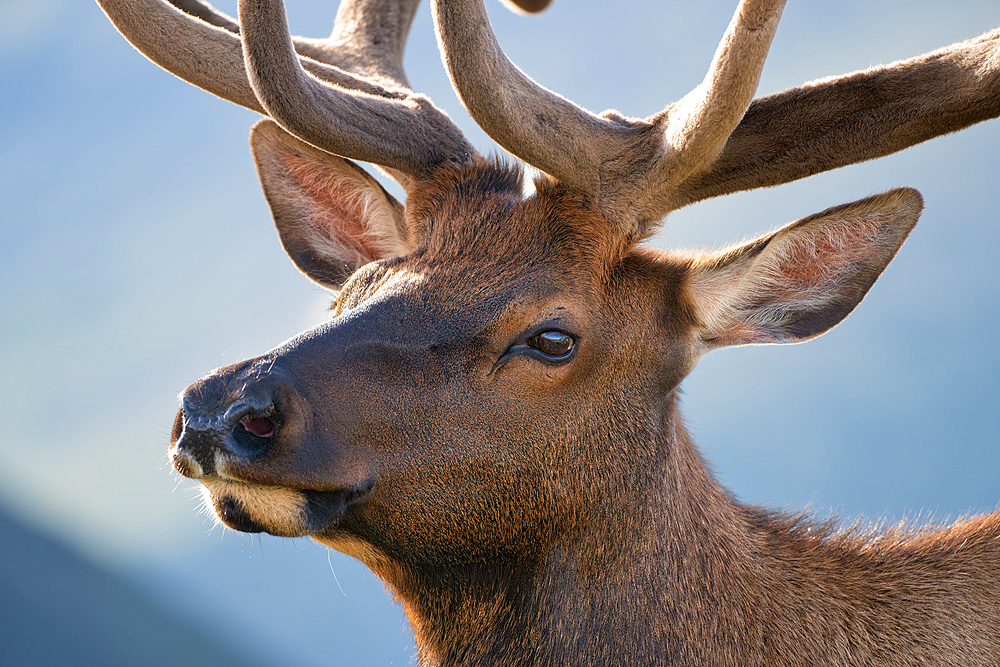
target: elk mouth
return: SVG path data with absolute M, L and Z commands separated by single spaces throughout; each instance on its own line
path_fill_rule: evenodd
M 296 537 L 310 535 L 335 528 L 349 511 L 366 501 L 373 493 L 375 481 L 371 480 L 358 485 L 335 490 L 296 489 L 286 487 L 255 484 L 210 475 L 201 479 L 206 503 L 225 526 L 242 532 L 257 533 L 264 532 L 283 537 Z
M 174 468 L 184 476 L 201 481 L 205 505 L 225 526 L 244 532 L 265 532 L 280 536 L 303 536 L 326 530 L 336 530 L 346 514 L 369 498 L 376 483 L 374 474 L 351 466 L 349 457 L 340 468 L 334 460 L 323 464 L 332 470 L 317 470 L 319 454 L 310 455 L 309 405 L 290 380 L 285 378 L 272 360 L 265 363 L 260 358 L 215 371 L 184 390 L 172 433 L 169 454 Z
M 226 496 L 213 503 L 216 514 L 220 521 L 228 527 L 242 532 L 255 533 L 268 532 L 266 527 L 251 517 L 243 503 L 232 496 Z

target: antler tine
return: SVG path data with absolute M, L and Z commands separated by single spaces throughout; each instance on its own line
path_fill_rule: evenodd
M 407 0 L 392 3 L 387 12 L 386 2 L 374 6 L 371 2 L 359 2 L 355 0 L 346 0 L 340 4 L 331 36 L 322 40 L 292 36 L 296 53 L 324 63 L 378 80 L 384 80 L 396 87 L 410 88 L 403 70 L 403 56 L 406 39 L 420 0 Z M 237 35 L 241 33 L 238 21 L 201 0 L 167 0 L 174 6 L 188 14 Z
M 1000 28 L 975 38 L 915 57 L 854 73 L 824 79 L 754 101 L 711 168 L 685 183 L 682 194 L 685 204 L 733 192 L 777 185 L 846 165 L 884 156 L 986 119 L 1000 116 Z
M 374 163 L 417 178 L 426 178 L 442 164 L 464 165 L 474 159 L 476 152 L 453 123 L 424 96 L 405 90 L 405 94 L 379 97 L 347 90 L 327 84 L 305 71 L 290 38 L 282 0 L 240 0 L 238 6 L 246 69 L 255 94 L 269 116 L 293 135 L 321 149 L 346 157 Z M 360 8 L 363 0 L 353 3 Z
M 383 0 L 377 3 L 366 0 L 342 0 L 338 9 L 332 34 L 325 40 L 293 40 L 297 52 L 325 62 L 330 62 L 327 58 L 332 57 L 351 71 L 378 79 L 387 79 L 399 87 L 410 89 L 403 67 L 403 60 L 405 44 L 420 0 Z
M 647 120 L 631 120 L 611 111 L 596 116 L 534 82 L 512 64 L 503 53 L 492 33 L 482 0 L 433 0 L 435 21 L 445 63 L 465 107 L 487 133 L 503 147 L 566 185 L 595 195 L 604 214 L 631 233 L 644 234 L 648 225 L 676 207 L 676 191 L 683 181 L 711 165 L 749 106 L 785 0 L 742 0 L 732 20 L 703 83 L 682 100 Z
M 399 6 L 401 12 L 378 12 L 370 3 L 342 2 L 339 8 L 333 34 L 329 38 L 315 39 L 293 36 L 292 41 L 298 54 L 324 63 L 378 80 L 385 80 L 397 87 L 409 87 L 402 66 L 403 49 L 418 3 L 408 0 Z M 183 12 L 236 35 L 241 34 L 238 21 L 201 0 L 166 0 Z
M 675 158 L 661 167 L 667 177 L 665 184 L 674 189 L 693 174 L 708 168 L 720 153 L 732 132 L 736 129 L 751 102 L 786 0 L 742 0 L 718 48 L 705 80 L 690 93 L 657 117 L 653 124 L 663 121 L 667 148 L 676 154 Z
M 245 72 L 238 23 L 200 0 L 174 0 L 172 4 L 161 0 L 96 0 L 111 21 L 133 46 L 155 63 L 179 77 L 218 96 L 253 110 L 264 113 L 250 85 Z M 303 66 L 318 78 L 344 88 L 376 95 L 399 95 L 385 85 L 351 73 L 350 68 L 337 63 L 333 50 L 326 46 L 324 59 L 314 58 L 303 59 Z M 307 51 L 319 41 L 295 38 L 296 47 Z

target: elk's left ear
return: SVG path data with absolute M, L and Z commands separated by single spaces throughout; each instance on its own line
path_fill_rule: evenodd
M 294 263 L 313 280 L 336 290 L 359 266 L 375 260 L 403 254 L 410 250 L 408 229 L 404 221 L 403 206 L 363 169 L 349 160 L 327 153 L 301 141 L 283 130 L 271 120 L 262 120 L 254 126 L 251 135 L 251 144 L 259 175 L 283 245 Z
M 791 224 L 771 234 L 727 252 L 694 261 L 689 278 L 689 293 L 700 328 L 705 350 L 728 345 L 799 342 L 820 335 L 837 324 L 854 309 L 892 259 L 915 224 L 922 208 L 922 197 L 913 189 L 900 189 L 828 210 Z

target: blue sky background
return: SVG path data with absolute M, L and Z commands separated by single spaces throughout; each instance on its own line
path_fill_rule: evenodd
M 164 457 L 178 391 L 214 367 L 257 355 L 323 318 L 328 297 L 294 269 L 278 244 L 249 154 L 246 135 L 256 116 L 176 79 L 145 60 L 119 36 L 94 3 L 83 0 L 0 0 L 0 230 L 0 378 L 0 504 L 98 561 L 122 571 L 155 598 L 246 652 L 277 665 L 410 664 L 412 648 L 406 624 L 375 577 L 349 559 L 309 542 L 224 532 L 201 513 L 194 485 L 174 475 Z M 920 188 L 927 207 L 913 235 L 863 304 L 840 327 L 808 344 L 726 350 L 708 355 L 684 385 L 687 421 L 724 482 L 745 501 L 864 518 L 947 517 L 993 509 L 1000 498 L 998 411 L 1000 269 L 995 257 L 1000 239 L 1000 121 L 993 121 L 893 156 L 780 187 L 703 203 L 673 215 L 653 246 L 723 246 L 814 212 L 903 184 Z M 654 113 L 699 83 L 733 11 L 732 2 L 555 0 L 549 11 L 538 17 L 513 16 L 497 3 L 489 5 L 499 39 L 513 60 L 537 80 L 595 111 L 612 107 L 634 117 Z M 1000 26 L 1000 6 L 993 0 L 828 2 L 789 0 L 758 94 L 928 51 Z M 481 150 L 493 151 L 491 142 L 466 118 L 442 71 L 425 5 L 414 27 L 406 62 L 412 84 L 448 111 Z M 312 36 L 327 35 L 335 10 L 333 3 L 290 1 L 292 31 Z M 215 4 L 235 15 L 235 0 Z

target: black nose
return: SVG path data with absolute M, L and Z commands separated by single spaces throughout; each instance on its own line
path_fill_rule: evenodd
M 281 430 L 282 414 L 280 405 L 283 392 L 280 380 L 271 375 L 259 375 L 253 371 L 255 365 L 248 362 L 218 370 L 186 389 L 181 396 L 181 408 L 176 418 L 171 440 L 171 458 L 176 469 L 187 477 L 197 477 L 216 473 L 219 453 L 243 462 L 255 460 L 265 455 L 274 444 Z

